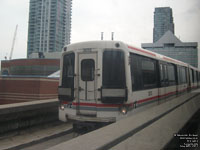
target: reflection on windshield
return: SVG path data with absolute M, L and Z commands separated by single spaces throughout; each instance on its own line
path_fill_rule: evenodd
M 103 54 L 103 87 L 106 88 L 124 88 L 125 86 L 125 70 L 124 57 L 124 53 L 122 51 L 112 50 L 105 50 Z

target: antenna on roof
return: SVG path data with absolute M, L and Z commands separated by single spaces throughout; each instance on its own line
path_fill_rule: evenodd
M 113 42 L 114 38 L 114 32 L 111 32 L 111 39 Z
M 101 40 L 103 40 L 103 32 L 101 32 Z

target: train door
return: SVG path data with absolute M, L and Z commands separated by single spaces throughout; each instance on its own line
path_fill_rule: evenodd
M 187 87 L 188 92 L 191 91 L 191 76 L 189 66 L 187 69 L 187 77 L 188 89 Z
M 198 71 L 196 71 L 197 83 L 197 89 L 199 86 L 199 80 Z
M 197 73 L 195 69 L 194 72 L 194 88 L 197 88 L 198 84 L 197 85 L 198 82 L 197 77 Z
M 186 67 L 179 66 L 177 69 L 178 69 L 178 84 L 179 82 L 178 87 L 178 93 L 180 94 L 186 91 L 188 87 L 187 80 L 187 76 Z
M 96 114 L 96 89 L 95 91 L 97 84 L 96 86 L 95 68 L 97 68 L 97 53 L 78 53 L 78 93 L 78 97 L 77 102 L 78 100 L 77 110 L 77 114 L 82 115 L 90 115 L 95 116 Z
M 193 86 L 193 76 L 192 71 L 189 67 L 189 90 L 191 90 Z
M 176 71 L 177 73 L 177 69 L 176 65 L 169 63 L 167 65 L 167 77 L 168 77 L 166 81 L 167 82 L 169 82 L 165 84 L 167 85 L 166 92 L 166 98 L 171 97 L 175 95 L 176 95 L 177 91 L 177 77 L 176 79 L 177 74 Z
M 168 81 L 167 66 L 167 64 L 163 62 L 163 64 L 161 61 L 160 66 L 160 81 L 159 96 L 159 101 L 164 100 L 166 98 L 167 94 L 168 90 L 167 92 Z
M 200 73 L 198 72 L 197 71 L 198 79 L 198 89 L 200 86 Z

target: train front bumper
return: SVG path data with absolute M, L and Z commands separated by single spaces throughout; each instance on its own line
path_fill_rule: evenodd
M 88 116 L 76 115 L 77 116 L 73 115 L 68 115 L 70 114 L 66 115 L 66 119 L 69 120 L 79 121 L 84 122 L 112 122 L 110 123 L 115 122 L 116 122 L 116 118 L 114 117 L 95 117 L 91 116 L 93 117 Z

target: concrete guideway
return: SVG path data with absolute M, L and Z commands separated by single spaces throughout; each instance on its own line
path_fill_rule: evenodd
M 24 132 L 17 135 L 8 138 L 2 139 L 0 139 L 0 148 L 1 150 L 6 149 L 21 149 L 21 148 L 29 146 L 35 144 L 40 143 L 40 142 L 48 140 L 60 135 L 66 134 L 72 130 L 72 124 L 70 123 L 61 123 L 63 124 L 56 125 L 52 127 L 51 126 L 44 128 L 39 129 L 37 126 L 36 130 L 34 127 L 32 130 L 22 131 Z
M 192 91 L 192 93 L 200 93 L 200 87 L 199 89 Z
M 111 148 L 114 150 L 118 150 L 125 149 L 129 150 L 133 149 L 130 147 L 134 147 L 134 149 L 150 149 L 159 150 L 163 148 L 174 136 L 175 133 L 176 135 L 179 131 L 199 108 L 200 102 L 200 95 L 197 96 L 199 97 L 195 97 L 194 100 L 189 101 L 184 104 L 171 112 L 146 128 L 137 133 L 133 136 L 122 142 Z
M 47 100 L 44 100 L 27 102 L 10 104 L 2 105 L 0 105 L 0 133 L 5 133 L 0 136 L 0 149 L 19 149 L 33 145 L 62 136 L 72 132 L 72 125 L 70 122 L 66 123 L 62 123 L 58 122 L 58 99 L 51 99 Z M 14 130 L 14 132 L 10 132 L 7 134 L 8 131 L 11 131 Z M 32 125 L 36 125 L 36 127 L 32 127 Z M 50 121 L 48 120 L 52 121 L 53 118 L 53 122 L 48 122 Z M 23 127 L 27 128 L 28 129 L 23 129 Z M 43 125 L 38 125 L 37 124 L 38 123 Z M 38 120 L 38 117 L 42 117 L 40 118 Z M 44 129 L 44 124 L 46 124 Z M 23 130 L 18 130 L 18 129 L 22 129 Z
M 200 98 L 199 91 L 195 91 L 197 92 L 187 93 L 171 100 L 146 110 L 133 116 L 124 119 L 103 128 L 96 130 L 93 132 L 83 135 L 64 143 L 58 145 L 48 149 L 49 150 L 62 150 L 66 149 L 75 150 L 81 150 L 83 149 L 92 150 L 96 149 L 101 150 L 111 149 L 118 150 L 124 149 L 129 150 L 136 149 L 155 149 L 153 150 L 162 149 L 173 137 L 173 135 L 179 131 L 200 107 Z
M 20 103 L 10 104 L 4 105 L 0 105 L 0 134 L 4 134 L 10 131 L 18 130 L 21 129 L 33 126 L 33 125 L 44 124 L 42 123 L 58 120 L 58 100 L 56 99 L 51 99 L 49 100 L 45 100 L 35 101 Z

